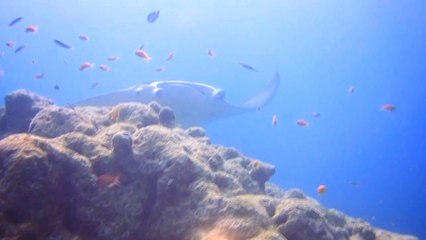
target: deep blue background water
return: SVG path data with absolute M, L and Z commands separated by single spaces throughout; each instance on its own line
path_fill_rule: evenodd
M 277 70 L 281 75 L 281 88 L 271 104 L 261 111 L 221 120 L 205 126 L 214 143 L 237 147 L 245 154 L 275 165 L 277 171 L 271 181 L 287 189 L 294 187 L 300 188 L 326 206 L 369 221 L 376 226 L 400 232 L 410 233 L 426 239 L 426 107 L 426 3 L 420 0 L 394 1 L 377 0 L 367 1 L 347 0 L 312 1 L 302 0 L 281 1 L 180 1 L 174 0 L 152 1 L 67 1 L 27 0 L 23 1 L 0 1 L 0 51 L 5 53 L 0 59 L 0 68 L 6 72 L 0 79 L 0 96 L 20 88 L 25 88 L 54 99 L 56 103 L 65 105 L 87 97 L 131 86 L 140 82 L 164 79 L 181 79 L 207 83 L 226 89 L 229 102 L 241 103 L 264 86 Z M 77 70 L 83 61 L 110 64 L 111 71 L 103 72 L 96 68 L 85 71 Z M 133 54 L 142 44 L 153 59 L 148 64 Z M 10 40 L 29 45 L 17 55 L 4 44 Z M 160 10 L 160 15 L 156 23 L 148 24 L 145 17 L 154 10 Z M 55 46 L 52 39 L 58 39 L 74 46 L 72 51 Z M 396 104 L 396 112 L 385 112 L 378 109 L 385 103 Z M 316 193 L 317 184 L 326 184 L 329 189 L 321 198 Z M 31 24 L 39 25 L 38 33 L 25 33 L 25 27 Z M 239 66 L 238 61 L 253 65 L 259 72 L 249 71 Z M 302 117 L 312 124 L 303 129 L 294 123 Z M 10 21 L 19 16 L 25 18 L 13 27 L 7 26 Z M 105 61 L 110 54 L 120 56 L 120 60 L 115 62 Z M 175 58 L 170 62 L 164 61 L 170 51 L 175 51 Z M 272 127 L 271 118 L 275 113 L 278 118 L 278 127 Z M 79 34 L 87 34 L 91 40 L 86 42 L 78 39 Z M 45 72 L 45 79 L 34 79 L 34 74 Z M 309 117 L 312 111 L 321 112 L 321 118 Z M 215 58 L 207 57 L 208 48 L 217 53 Z M 350 85 L 356 87 L 353 95 L 346 93 Z M 164 67 L 166 72 L 155 72 L 157 67 Z M 93 82 L 99 82 L 99 87 L 91 88 Z M 54 84 L 59 84 L 60 90 L 53 89 Z

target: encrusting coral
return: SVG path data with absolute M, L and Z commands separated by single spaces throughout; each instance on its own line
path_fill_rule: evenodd
M 173 109 L 157 104 L 124 103 L 116 106 L 101 108 L 85 107 L 67 108 L 53 105 L 52 101 L 29 92 L 21 90 L 7 96 L 6 109 L 0 111 L 0 221 L 0 239 L 156 239 L 211 240 L 216 239 L 237 240 L 250 239 L 254 240 L 365 239 L 417 239 L 374 228 L 366 222 L 346 216 L 337 210 L 327 209 L 298 190 L 285 191 L 267 181 L 275 172 L 274 166 L 246 156 L 234 149 L 212 144 L 201 127 L 195 127 L 184 130 L 175 123 Z

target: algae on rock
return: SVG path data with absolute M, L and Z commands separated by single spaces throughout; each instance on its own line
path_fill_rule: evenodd
M 184 130 L 175 123 L 172 109 L 153 103 L 146 105 L 138 103 L 125 103 L 109 108 L 78 107 L 70 108 L 54 106 L 52 102 L 27 91 L 19 91 L 7 96 L 6 109 L 0 111 L 0 159 L 0 239 L 147 239 L 166 240 L 170 239 L 195 240 L 221 239 L 234 240 L 253 240 L 366 239 L 417 239 L 374 228 L 366 222 L 351 218 L 336 210 L 327 209 L 299 190 L 283 190 L 267 181 L 275 172 L 274 166 L 246 156 L 235 149 L 211 144 L 203 128 L 195 127 Z M 25 99 L 20 104 L 16 99 Z M 29 116 L 23 120 L 19 116 Z

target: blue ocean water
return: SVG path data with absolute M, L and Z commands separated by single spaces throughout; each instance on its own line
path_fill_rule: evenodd
M 173 79 L 204 82 L 225 89 L 230 103 L 241 103 L 264 87 L 277 70 L 281 76 L 281 86 L 276 96 L 270 104 L 260 111 L 220 120 L 204 126 L 214 143 L 235 147 L 247 155 L 276 165 L 276 172 L 271 181 L 286 189 L 296 187 L 317 199 L 327 207 L 336 208 L 352 216 L 365 219 L 375 226 L 399 232 L 413 234 L 426 240 L 426 125 L 426 82 L 426 3 L 420 0 L 394 1 L 374 0 L 370 1 L 338 0 L 319 1 L 295 0 L 245 1 L 241 0 L 221 1 L 143 1 L 28 0 L 24 1 L 0 1 L 0 68 L 5 71 L 0 80 L 0 96 L 22 87 L 53 99 L 57 104 L 66 105 L 88 97 L 128 87 L 146 81 Z M 142 46 L 153 58 L 147 64 L 133 53 Z M 396 112 L 380 111 L 380 106 L 388 103 L 395 104 Z M 327 193 L 319 197 L 315 190 L 320 183 L 328 187 Z M 153 11 L 160 11 L 157 21 L 149 23 L 146 16 Z M 79 71 L 80 65 L 86 61 L 95 63 L 95 68 Z M 53 42 L 54 38 L 70 45 L 72 49 L 61 48 Z M 30 25 L 39 25 L 38 32 L 25 33 L 25 28 Z M 298 118 L 311 122 L 307 128 L 296 125 Z M 241 67 L 238 62 L 246 63 L 259 71 L 255 72 Z M 99 64 L 107 64 L 112 70 L 104 72 L 98 69 Z M 278 118 L 278 124 L 275 128 L 270 122 L 274 113 Z M 9 23 L 18 17 L 24 18 L 10 28 Z M 5 46 L 9 40 L 17 43 L 13 49 Z M 89 36 L 89 42 L 79 39 L 80 33 Z M 176 55 L 170 62 L 165 60 L 171 51 Z M 120 56 L 118 61 L 107 61 L 108 56 Z M 27 46 L 15 55 L 14 50 L 21 45 Z M 322 113 L 317 119 L 310 116 L 311 112 Z M 214 58 L 208 56 L 208 49 L 216 53 Z M 355 90 L 352 95 L 347 92 L 351 85 Z M 34 76 L 42 73 L 44 77 L 38 80 Z M 161 73 L 156 68 L 165 68 Z

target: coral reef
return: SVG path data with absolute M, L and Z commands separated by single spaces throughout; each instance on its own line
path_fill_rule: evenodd
M 17 91 L 6 97 L 6 108 L 0 110 L 0 239 L 144 239 L 167 240 L 171 239 L 194 240 L 222 239 L 231 240 L 276 240 L 379 239 L 418 239 L 413 237 L 380 230 L 361 220 L 349 217 L 334 209 L 327 209 L 298 189 L 285 191 L 267 181 L 275 172 L 274 166 L 246 156 L 234 149 L 212 144 L 202 128 L 194 127 L 185 130 L 175 126 L 173 109 L 154 103 L 147 105 L 136 103 L 126 103 L 108 108 L 79 107 L 71 108 L 56 106 L 49 100 L 26 91 Z

